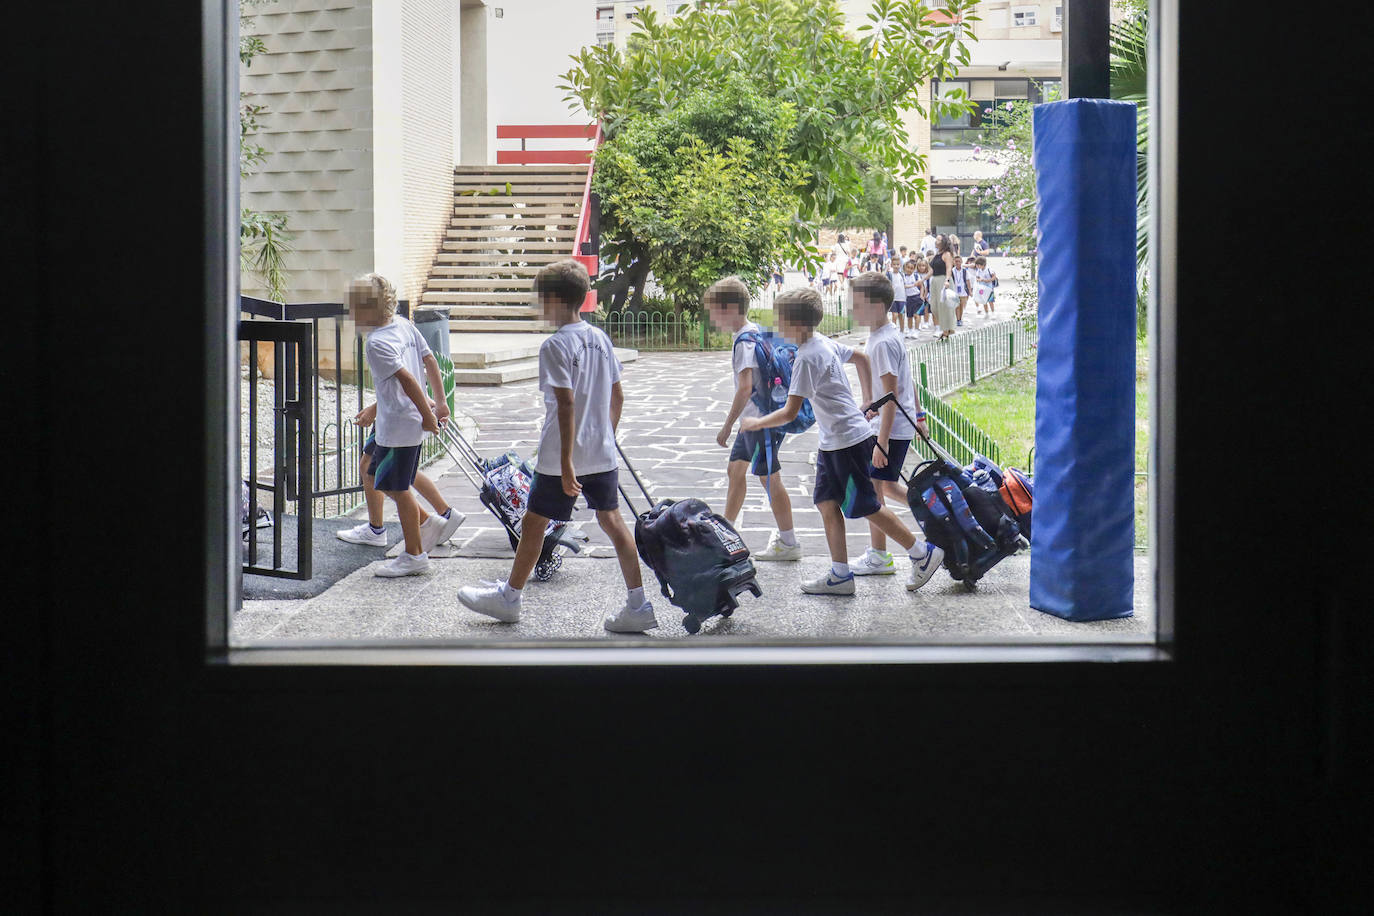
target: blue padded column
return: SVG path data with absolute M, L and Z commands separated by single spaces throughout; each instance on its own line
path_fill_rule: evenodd
M 1131 616 L 1133 607 L 1135 364 L 1136 109 L 1133 103 L 1091 99 L 1073 99 L 1036 105 L 1033 113 L 1034 155 L 1039 203 L 1039 336 L 1037 372 L 1034 530 L 1030 574 L 1031 607 L 1075 622 Z

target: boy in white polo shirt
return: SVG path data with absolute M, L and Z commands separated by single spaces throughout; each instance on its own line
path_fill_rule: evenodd
M 546 414 L 536 457 L 535 474 L 521 527 L 521 534 L 509 579 L 494 586 L 460 588 L 457 598 L 467 608 L 506 623 L 520 620 L 522 591 L 540 556 L 548 520 L 570 521 L 577 496 L 582 495 L 613 544 L 628 591 L 626 605 L 606 616 L 603 627 L 612 632 L 642 632 L 657 626 L 651 603 L 645 599 L 638 556 L 633 538 L 619 512 L 617 458 L 614 436 L 624 402 L 620 366 L 608 335 L 581 319 L 580 310 L 591 284 L 586 269 L 577 260 L 568 259 L 548 265 L 536 274 L 534 288 L 544 318 L 558 329 L 542 343 L 539 354 L 539 386 L 544 395 Z
M 449 415 L 437 362 L 417 328 L 410 322 L 396 319 L 397 298 L 393 284 L 374 272 L 351 282 L 347 293 L 350 314 L 358 330 L 367 332 L 364 353 L 377 392 L 374 441 L 369 467 L 373 488 L 394 501 L 404 537 L 404 552 L 375 570 L 378 577 L 398 577 L 427 573 L 430 563 L 422 541 L 421 510 L 411 490 L 418 470 L 421 444 L 426 432 L 435 433 Z M 437 396 L 434 408 L 425 393 L 420 379 L 426 378 Z
M 890 294 L 891 285 L 883 275 L 867 274 L 855 280 L 853 287 L 854 315 L 872 329 L 865 346 L 871 373 L 871 390 L 875 398 L 891 392 L 906 411 L 904 415 L 894 403 L 885 404 L 871 420 L 877 441 L 870 459 L 870 473 L 880 505 L 890 498 L 904 505 L 908 496 L 900 474 L 916 429 L 906 415 L 924 425 L 926 412 L 917 405 L 909 358 L 901 336 L 885 316 L 882 304 Z M 887 535 L 870 519 L 871 546 L 850 569 L 856 575 L 891 575 L 897 570 L 892 556 L 887 550 Z
M 759 416 L 760 410 L 752 397 L 756 387 L 768 384 L 769 379 L 757 379 L 758 365 L 756 345 L 762 334 L 762 328 L 746 318 L 751 298 L 747 287 L 740 278 L 732 276 L 716 282 L 705 293 L 704 302 L 709 319 L 714 327 L 732 334 L 732 374 L 736 388 L 731 404 L 716 440 L 720 448 L 730 447 L 727 469 L 727 493 L 723 515 L 735 525 L 746 497 L 748 475 L 751 471 L 764 487 L 777 527 L 764 550 L 753 554 L 755 561 L 800 561 L 803 552 L 795 535 L 790 497 L 781 479 L 780 451 L 785 437 L 780 431 L 739 432 L 731 444 L 730 439 L 736 420 L 743 416 Z
M 775 301 L 775 314 L 782 336 L 799 344 L 786 406 L 766 416 L 742 420 L 740 429 L 753 431 L 784 425 L 797 416 L 804 398 L 810 400 L 821 436 L 813 500 L 822 517 L 832 564 L 825 575 L 800 585 L 806 594 L 854 595 L 854 575 L 848 566 L 844 518 L 867 518 L 906 549 L 913 565 L 905 587 L 912 592 L 926 583 L 943 560 L 943 551 L 918 539 L 891 511 L 879 503 L 869 473 L 871 456 L 878 442 L 852 394 L 843 364 L 855 363 L 866 404 L 871 400 L 871 371 L 867 357 L 814 331 L 823 316 L 821 298 L 812 290 L 788 290 Z

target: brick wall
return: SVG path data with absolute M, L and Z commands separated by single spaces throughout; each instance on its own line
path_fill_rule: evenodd
M 268 108 L 255 140 L 269 152 L 257 173 L 242 180 L 241 201 L 246 208 L 287 214 L 294 250 L 287 256 L 289 301 L 341 301 L 349 277 L 372 268 L 373 241 L 372 72 L 371 0 L 282 0 L 258 8 L 251 33 L 261 36 L 268 49 L 240 72 L 242 89 Z M 243 292 L 263 296 L 266 291 L 255 277 L 244 273 Z
M 403 155 L 404 217 L 403 274 L 404 288 L 412 302 L 419 302 L 430 267 L 449 222 L 453 201 L 454 102 L 452 73 L 457 36 L 453 35 L 451 3 L 444 0 L 403 0 L 402 38 L 403 50 Z

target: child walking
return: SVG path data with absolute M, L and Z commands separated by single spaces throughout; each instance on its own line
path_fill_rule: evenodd
M 877 276 L 858 279 L 854 285 L 854 307 L 856 319 L 872 327 L 865 349 L 871 373 L 871 388 L 874 398 L 891 392 L 918 424 L 924 424 L 925 413 L 916 402 L 915 390 L 907 351 L 895 328 L 884 320 L 878 305 L 887 296 L 887 290 Z M 908 495 L 900 474 L 916 429 L 893 402 L 883 406 L 872 421 L 876 444 L 871 456 L 869 470 L 880 506 L 890 498 L 905 506 Z M 870 547 L 850 569 L 856 575 L 891 575 L 897 570 L 892 555 L 887 550 L 887 534 L 869 517 Z
M 854 575 L 849 569 L 844 518 L 867 518 L 906 549 L 913 563 L 906 587 L 913 591 L 925 584 L 939 566 L 944 552 L 920 540 L 878 501 L 869 473 L 870 458 L 878 442 L 853 396 L 843 365 L 847 362 L 855 363 L 866 402 L 871 399 L 871 370 L 866 356 L 814 332 L 822 317 L 822 303 L 812 290 L 788 290 L 776 301 L 775 312 L 782 336 L 799 344 L 787 405 L 767 416 L 742 420 L 741 429 L 751 431 L 783 426 L 797 416 L 804 399 L 810 399 L 821 435 L 813 500 L 821 514 L 832 563 L 825 575 L 800 585 L 805 594 L 854 595 Z
M 358 329 L 367 333 L 364 355 L 375 382 L 377 401 L 374 449 L 367 467 L 373 488 L 394 502 L 404 537 L 404 552 L 378 568 L 375 575 L 389 578 L 427 573 L 429 562 L 420 527 L 421 510 L 411 490 L 416 479 L 424 433 L 436 433 L 450 413 L 442 396 L 444 390 L 436 359 L 413 323 L 396 319 L 397 300 L 394 285 L 374 272 L 351 282 L 347 296 L 350 315 Z M 419 380 L 426 377 L 432 390 L 439 395 L 433 408 Z
M 995 288 L 998 282 L 995 272 L 989 268 L 985 257 L 980 256 L 975 259 L 975 277 L 978 282 L 983 284 L 987 289 L 986 299 L 983 303 L 983 312 L 985 317 L 991 317 L 995 311 Z
M 886 276 L 893 288 L 893 297 L 890 307 L 894 325 L 905 336 L 910 336 L 915 327 L 914 322 L 909 321 L 910 314 L 905 283 L 902 280 L 902 270 L 901 265 L 897 258 L 893 257 L 889 262 L 886 272 Z
M 952 276 L 954 291 L 958 299 L 958 304 L 955 311 L 956 327 L 962 327 L 962 317 L 970 290 L 968 272 L 963 263 L 963 259 L 956 255 L 953 261 L 953 269 Z
M 371 471 L 372 458 L 376 450 L 376 433 L 369 436 L 364 446 L 359 472 L 363 486 L 368 520 L 352 528 L 335 533 L 337 538 L 346 542 L 375 547 L 387 547 L 387 540 L 383 520 L 385 497 L 375 487 L 375 481 Z M 428 514 L 419 506 L 421 545 L 426 556 L 435 546 L 447 542 L 465 519 L 465 515 L 449 506 L 436 485 L 424 472 L 417 470 L 413 487 L 434 508 L 434 514 Z M 376 423 L 377 403 L 366 407 L 355 416 L 354 424 L 365 429 Z
M 765 561 L 799 561 L 803 553 L 795 534 L 790 498 L 780 478 L 780 451 L 784 436 L 775 429 L 755 432 L 739 432 L 735 437 L 727 464 L 727 494 L 723 516 L 734 526 L 743 506 L 749 472 L 757 477 L 767 493 L 777 526 L 764 550 L 753 554 L 754 559 Z M 759 372 L 755 343 L 763 332 L 759 325 L 746 319 L 751 297 L 747 287 L 737 276 L 719 280 L 707 290 L 704 300 L 710 322 L 718 329 L 732 333 L 732 374 L 736 386 L 733 400 L 716 440 L 720 447 L 726 448 L 735 423 L 742 416 L 758 416 L 760 412 L 752 397 L 758 385 L 770 385 L 773 380 L 756 378 Z
M 906 299 L 906 312 L 909 318 L 908 327 L 903 336 L 912 339 L 918 338 L 920 317 L 925 308 L 923 291 L 919 275 L 916 271 L 917 262 L 909 259 L 905 264 L 899 277 L 904 288 Z
M 548 265 L 536 274 L 534 287 L 543 316 L 558 329 L 540 345 L 539 375 L 546 413 L 537 453 L 534 477 L 509 578 L 488 587 L 463 586 L 457 594 L 462 606 L 503 622 L 518 622 L 522 607 L 522 591 L 540 556 L 548 520 L 570 521 L 575 500 L 581 494 L 613 544 L 627 588 L 626 605 L 604 617 L 604 629 L 614 632 L 640 633 L 657 626 L 651 603 L 645 599 L 635 542 L 619 512 L 617 457 L 614 435 L 622 410 L 621 368 L 607 334 L 581 320 L 580 309 L 591 286 L 587 271 L 578 261 L 568 259 Z

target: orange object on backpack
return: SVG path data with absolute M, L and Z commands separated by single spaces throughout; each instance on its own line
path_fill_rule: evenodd
M 1031 514 L 1033 498 L 1022 474 L 1014 468 L 1008 468 L 1003 477 L 1003 482 L 999 489 L 999 493 L 1006 505 L 1019 518 Z

